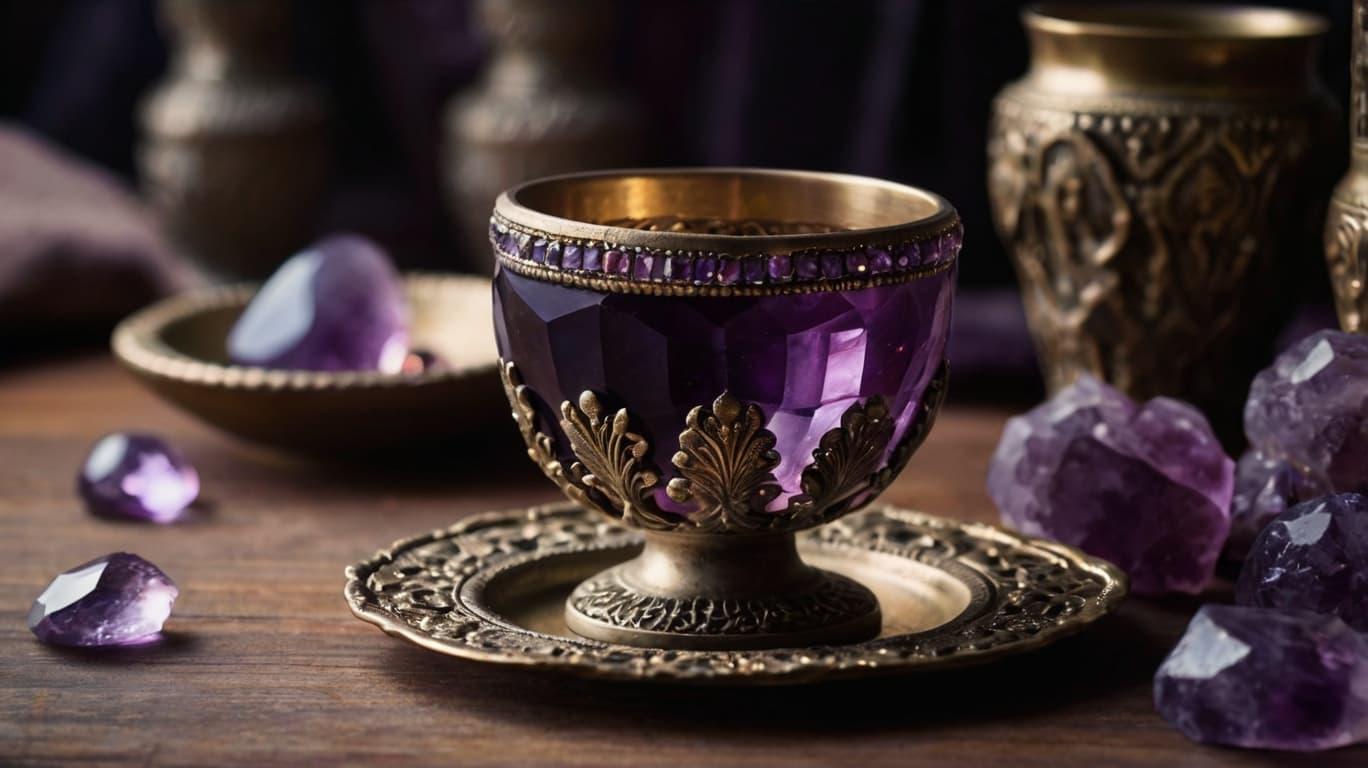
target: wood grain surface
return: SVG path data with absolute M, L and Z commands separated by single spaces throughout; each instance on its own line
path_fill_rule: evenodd
M 1130 600 L 1118 615 L 1057 647 L 988 667 L 883 681 L 796 688 L 722 690 L 596 683 L 450 660 L 404 644 L 351 617 L 341 596 L 343 567 L 395 539 L 449 524 L 466 513 L 551 500 L 558 495 L 517 451 L 513 429 L 475 440 L 471 450 L 427 468 L 339 470 L 284 460 L 240 445 L 159 403 L 103 357 L 28 365 L 0 373 L 0 765 L 326 765 L 837 766 L 1059 766 L 1368 765 L 1368 747 L 1304 757 L 1211 748 L 1190 743 L 1153 713 L 1150 678 L 1200 600 Z M 56 572 L 115 550 L 133 551 L 160 565 L 182 589 L 162 644 L 118 651 L 68 651 L 39 645 L 23 623 L 31 601 Z M 103 521 L 87 515 L 74 493 L 74 473 L 95 438 L 117 428 L 156 431 L 180 446 L 202 473 L 205 500 L 189 523 L 164 527 Z M 995 517 L 982 485 L 1005 412 L 954 407 L 953 400 L 926 445 L 885 499 L 940 514 L 987 521 Z

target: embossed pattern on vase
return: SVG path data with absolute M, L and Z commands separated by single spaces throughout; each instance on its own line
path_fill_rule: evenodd
M 1324 247 L 1341 329 L 1351 332 L 1364 332 L 1364 316 L 1368 309 L 1368 295 L 1365 291 L 1365 282 L 1368 278 L 1368 240 L 1364 237 L 1368 226 L 1368 27 L 1368 0 L 1354 0 L 1353 9 L 1350 114 L 1350 129 L 1352 134 L 1350 169 L 1335 189 L 1330 200 L 1324 235 Z
M 1284 285 L 1311 200 L 1305 182 L 1329 102 L 1310 86 L 1242 96 L 1232 73 L 1230 92 L 1189 93 L 1181 81 L 1107 86 L 1112 71 L 1097 69 L 1087 73 L 1103 85 L 1074 92 L 1051 92 L 1051 80 L 1036 73 L 1006 88 L 996 100 L 990 132 L 988 189 L 996 227 L 1013 254 L 1033 335 L 1050 389 L 1059 390 L 1083 371 L 1098 375 L 1134 397 L 1179 396 L 1207 405 L 1238 397 L 1291 303 Z M 1204 63 L 1204 77 L 1221 82 L 1220 64 Z M 1033 73 L 1059 64 L 1035 62 Z M 1051 34 L 1037 31 L 1035 45 Z M 1308 41 L 1301 56 L 1315 50 Z

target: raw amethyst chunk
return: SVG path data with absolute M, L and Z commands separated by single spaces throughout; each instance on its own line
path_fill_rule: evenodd
M 392 373 L 400 371 L 407 349 L 407 304 L 400 280 L 385 254 L 371 242 L 354 234 L 326 238 L 287 260 L 261 288 L 228 334 L 227 346 L 229 357 L 240 365 L 303 370 L 375 370 Z
M 1324 495 L 1327 491 L 1286 460 L 1267 457 L 1260 450 L 1248 450 L 1237 463 L 1235 486 L 1231 512 L 1231 530 L 1224 553 L 1227 558 L 1235 562 L 1243 561 L 1259 532 L 1276 517 L 1298 502 Z
M 28 616 L 28 626 L 41 641 L 53 644 L 72 646 L 102 646 L 136 644 L 155 639 L 169 615 L 179 592 L 173 582 L 155 565 L 133 554 L 114 553 L 76 567 L 57 576 L 34 602 Z
M 1368 738 L 1368 636 L 1359 635 L 1338 618 L 1302 611 L 1283 611 L 1235 606 L 1206 605 L 1197 612 L 1181 640 L 1159 668 L 1154 679 L 1155 706 L 1163 717 L 1194 741 L 1235 746 L 1307 751 L 1332 748 Z
M 1032 411 L 1009 420 L 989 468 L 988 489 L 1005 522 L 1026 533 L 1056 539 L 1113 562 L 1128 573 L 1136 593 L 1200 592 L 1212 575 L 1229 527 L 1228 511 L 1233 487 L 1233 466 L 1202 414 L 1183 402 L 1159 397 L 1138 406 L 1116 390 L 1087 375 Z
M 198 495 L 200 486 L 197 472 L 176 450 L 157 437 L 145 434 L 114 433 L 102 437 L 93 447 L 78 473 L 77 490 L 90 512 L 104 516 L 128 518 L 164 523 L 178 519 Z
M 1328 490 L 1368 492 L 1368 336 L 1325 330 L 1310 335 L 1277 357 L 1273 365 L 1254 377 L 1244 412 L 1245 432 L 1252 446 L 1271 459 L 1284 459 L 1305 470 L 1312 481 Z
M 1266 526 L 1255 541 L 1237 581 L 1236 598 L 1238 604 L 1283 609 L 1300 609 L 1336 615 L 1358 631 L 1368 631 L 1368 499 L 1356 492 L 1327 496 L 1292 507 Z

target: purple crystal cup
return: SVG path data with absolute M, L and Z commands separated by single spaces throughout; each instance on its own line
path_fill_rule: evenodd
M 591 639 L 653 647 L 695 649 L 790 647 L 860 641 L 878 635 L 882 618 L 873 592 L 844 576 L 808 567 L 798 556 L 794 532 L 830 521 L 870 502 L 893 480 L 928 433 L 945 392 L 946 346 L 962 227 L 950 203 L 923 190 L 870 178 L 810 172 L 739 169 L 679 169 L 578 174 L 528 182 L 499 196 L 489 230 L 497 261 L 494 319 L 505 387 L 530 456 L 570 499 L 645 532 L 641 555 L 581 583 L 566 601 L 569 628 Z

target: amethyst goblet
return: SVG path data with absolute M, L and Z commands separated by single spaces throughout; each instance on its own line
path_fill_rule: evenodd
M 489 230 L 498 264 L 494 285 L 496 335 L 507 392 L 530 456 L 571 499 L 645 531 L 642 554 L 580 584 L 566 602 L 569 628 L 592 639 L 654 647 L 696 649 L 787 647 L 861 641 L 879 633 L 881 617 L 873 592 L 846 577 L 809 567 L 798 557 L 794 532 L 832 520 L 870 502 L 901 470 L 930 429 L 944 394 L 946 345 L 961 229 L 955 209 L 935 194 L 885 181 L 822 173 L 740 169 L 613 171 L 557 177 L 525 183 L 499 196 Z

